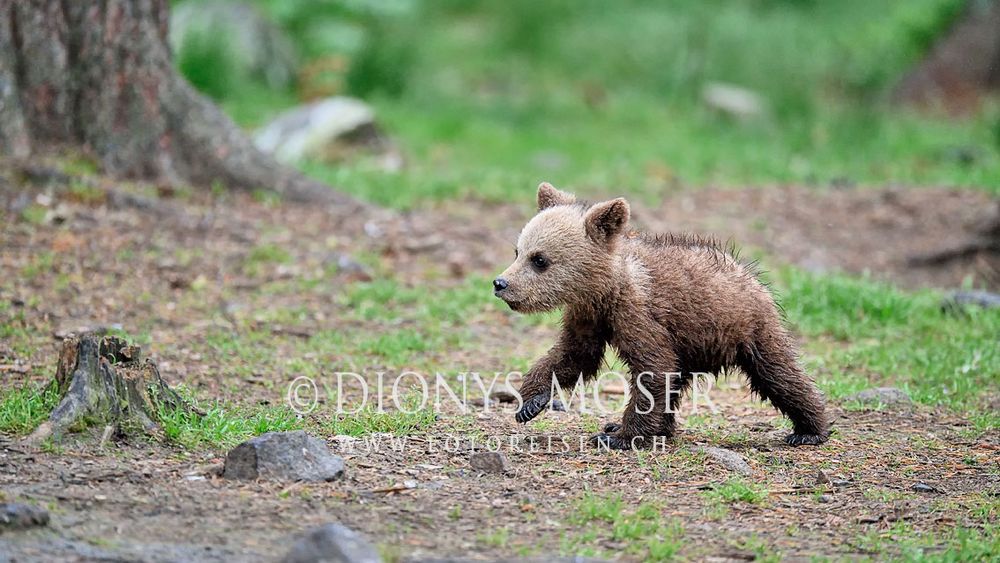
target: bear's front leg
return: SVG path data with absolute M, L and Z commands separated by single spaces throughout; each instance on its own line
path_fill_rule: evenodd
M 631 376 L 630 389 L 630 399 L 620 423 L 608 423 L 601 433 L 591 437 L 590 443 L 600 449 L 636 449 L 650 446 L 654 436 L 671 436 L 673 432 L 674 409 L 676 405 L 675 394 L 671 389 L 677 378 L 677 363 L 675 354 L 668 348 L 657 348 L 648 343 L 634 342 L 635 346 L 624 346 L 619 348 L 619 355 L 630 367 Z
M 526 374 L 519 392 L 523 404 L 515 415 L 515 420 L 520 423 L 526 423 L 534 418 L 550 405 L 554 386 L 558 385 L 560 389 L 573 389 L 578 381 L 586 381 L 596 374 L 603 356 L 607 341 L 607 330 L 602 330 L 601 325 L 583 320 L 568 311 L 564 316 L 563 329 L 556 344 Z

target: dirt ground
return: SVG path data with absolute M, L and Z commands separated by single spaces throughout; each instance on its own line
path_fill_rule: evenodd
M 969 434 L 969 421 L 953 413 L 916 406 L 878 411 L 837 411 L 835 438 L 822 448 L 793 448 L 783 445 L 784 423 L 769 406 L 752 400 L 738 378 L 729 378 L 712 398 L 721 413 L 707 418 L 687 414 L 680 437 L 659 452 L 605 452 L 576 447 L 579 437 L 591 435 L 595 422 L 576 413 L 545 413 L 546 425 L 517 426 L 508 412 L 442 416 L 427 432 L 408 437 L 405 451 L 370 450 L 326 437 L 347 459 L 347 478 L 327 484 L 235 483 L 217 476 L 223 453 L 128 441 L 100 451 L 95 445 L 68 446 L 58 452 L 29 449 L 12 436 L 0 437 L 0 490 L 7 499 L 35 503 L 51 510 L 50 527 L 0 535 L 0 560 L 252 561 L 276 557 L 287 550 L 294 535 L 322 522 L 340 522 L 365 534 L 389 557 L 408 560 L 448 557 L 548 557 L 573 550 L 574 539 L 596 527 L 596 538 L 583 542 L 601 558 L 642 558 L 598 523 L 576 524 L 572 511 L 584 492 L 621 495 L 626 507 L 652 500 L 684 527 L 680 556 L 697 560 L 751 560 L 777 551 L 786 559 L 882 557 L 903 524 L 919 535 L 945 534 L 957 525 L 975 526 L 968 513 L 982 493 L 1000 495 L 1000 433 Z M 100 181 L 85 190 L 55 171 L 39 169 L 27 174 L 0 166 L 0 271 L 4 272 L 0 295 L 33 333 L 49 335 L 27 354 L 0 342 L 0 364 L 28 367 L 2 373 L 4 389 L 52 375 L 60 335 L 83 326 L 121 326 L 150 334 L 151 350 L 168 382 L 187 385 L 200 397 L 276 403 L 283 399 L 284 381 L 226 371 L 226 358 L 195 353 L 192 342 L 230 317 L 303 306 L 314 313 L 308 331 L 352 328 L 335 296 L 344 285 L 367 274 L 345 267 L 309 294 L 268 295 L 241 267 L 262 240 L 290 249 L 292 260 L 271 272 L 271 283 L 358 253 L 378 257 L 379 267 L 411 285 L 455 283 L 469 275 L 488 278 L 509 262 L 512 242 L 531 209 L 471 201 L 445 203 L 411 212 L 342 217 L 330 210 L 270 202 L 242 194 L 211 196 Z M 908 257 L 959 245 L 993 205 L 986 194 L 946 190 L 818 190 L 777 188 L 683 192 L 655 206 L 634 205 L 635 222 L 648 228 L 706 232 L 811 270 L 868 272 L 908 287 L 954 287 L 970 276 L 995 284 L 995 266 L 975 257 L 935 269 L 909 266 Z M 492 312 L 476 318 L 477 350 L 435 351 L 435 361 L 447 365 L 499 365 L 514 352 L 541 352 L 554 333 L 547 327 L 512 335 L 506 315 Z M 453 435 L 567 437 L 572 447 L 549 452 L 504 447 L 513 467 L 507 475 L 482 474 L 470 468 L 468 444 L 447 448 L 442 440 Z M 767 499 L 759 504 L 736 503 L 721 512 L 706 497 L 705 488 L 731 478 L 729 469 L 697 452 L 700 446 L 726 447 L 744 455 L 752 470 L 751 482 L 767 483 Z M 294 339 L 299 327 L 273 326 L 275 338 Z M 24 276 L 41 254 L 52 255 L 38 275 Z M 24 220 L 27 207 L 38 208 L 35 221 Z

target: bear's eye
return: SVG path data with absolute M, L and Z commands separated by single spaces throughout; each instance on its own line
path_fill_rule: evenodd
M 517 259 L 519 255 L 518 249 L 516 247 L 514 250 L 514 255 L 515 259 Z
M 535 254 L 530 259 L 531 263 L 536 270 L 540 272 L 544 271 L 549 265 L 549 261 L 545 257 L 540 254 Z

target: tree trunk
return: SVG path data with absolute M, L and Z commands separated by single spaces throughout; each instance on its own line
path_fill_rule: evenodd
M 289 198 L 299 200 L 326 200 L 358 210 L 358 202 L 283 166 L 257 149 L 246 135 L 212 103 L 197 93 L 173 68 L 167 42 L 168 0 L 0 0 L 0 152 L 23 158 L 48 147 L 79 146 L 100 161 L 106 173 L 125 178 L 154 179 L 175 184 L 187 183 L 206 186 L 218 181 L 233 188 L 274 190 Z
M 954 113 L 963 113 L 976 109 L 984 93 L 1000 90 L 1000 0 L 969 0 L 964 13 L 946 34 L 937 40 L 925 59 L 918 64 L 900 80 L 893 92 L 894 101 L 918 106 L 939 105 Z
M 40 425 L 25 441 L 31 444 L 37 444 L 51 437 L 58 438 L 67 430 L 83 430 L 90 426 L 105 425 L 105 440 L 112 429 L 119 435 L 137 432 L 156 435 L 159 431 L 160 409 L 196 411 L 163 381 L 155 364 L 149 360 L 143 361 L 139 347 L 129 345 L 119 338 L 85 335 L 64 341 L 53 382 L 61 397 L 59 405 L 52 411 L 49 420 Z

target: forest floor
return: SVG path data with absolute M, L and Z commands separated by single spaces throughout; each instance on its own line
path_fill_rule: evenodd
M 0 535 L 0 560 L 259 560 L 284 554 L 296 534 L 321 523 L 340 522 L 368 536 L 390 561 L 450 557 L 546 559 L 579 554 L 610 559 L 770 560 L 952 557 L 983 561 L 1000 553 L 1000 389 L 996 371 L 996 351 L 975 338 L 959 347 L 968 378 L 978 386 L 952 402 L 933 400 L 869 407 L 842 398 L 859 387 L 897 385 L 931 398 L 943 386 L 921 387 L 925 374 L 903 362 L 898 371 L 841 352 L 862 341 L 879 349 L 880 334 L 797 327 L 799 305 L 790 306 L 791 326 L 801 335 L 807 364 L 831 396 L 836 434 L 824 447 L 786 447 L 787 424 L 770 406 L 750 397 L 740 377 L 722 378 L 710 396 L 717 412 L 685 403 L 679 437 L 656 452 L 599 452 L 579 443 L 611 419 L 575 412 L 548 412 L 524 427 L 496 408 L 461 414 L 454 405 L 439 413 L 335 416 L 329 400 L 303 418 L 286 408 L 287 385 L 301 374 L 331 385 L 334 372 L 492 372 L 525 369 L 555 338 L 555 317 L 524 318 L 493 300 L 489 280 L 512 258 L 512 241 L 532 210 L 521 206 L 463 200 L 362 217 L 245 194 L 196 193 L 117 183 L 43 164 L 26 171 L 4 164 L 0 166 L 0 371 L 0 497 L 45 507 L 53 517 L 49 527 Z M 913 266 L 909 258 L 959 245 L 993 205 L 986 193 L 940 189 L 761 189 L 682 191 L 655 207 L 634 203 L 635 223 L 656 230 L 695 230 L 735 240 L 772 270 L 791 268 L 811 277 L 863 273 L 910 289 L 959 286 L 967 279 L 995 278 L 995 265 L 974 257 L 932 268 Z M 209 412 L 203 420 L 173 421 L 163 441 L 129 438 L 102 446 L 73 439 L 29 449 L 19 439 L 44 417 L 53 399 L 35 391 L 52 376 L 61 338 L 88 329 L 124 334 L 143 345 L 170 384 L 182 388 Z M 218 475 L 227 448 L 260 431 L 306 427 L 346 458 L 346 478 L 320 484 L 227 481 Z M 448 443 L 454 437 L 501 440 L 512 467 L 503 475 L 470 469 L 471 445 Z M 704 453 L 705 446 L 728 448 L 746 458 L 752 473 L 739 476 Z M 553 450 L 510 447 L 510 437 L 555 437 Z M 917 322 L 902 313 L 895 330 Z M 909 295 L 878 286 L 878 295 Z M 942 315 L 932 303 L 921 314 Z

